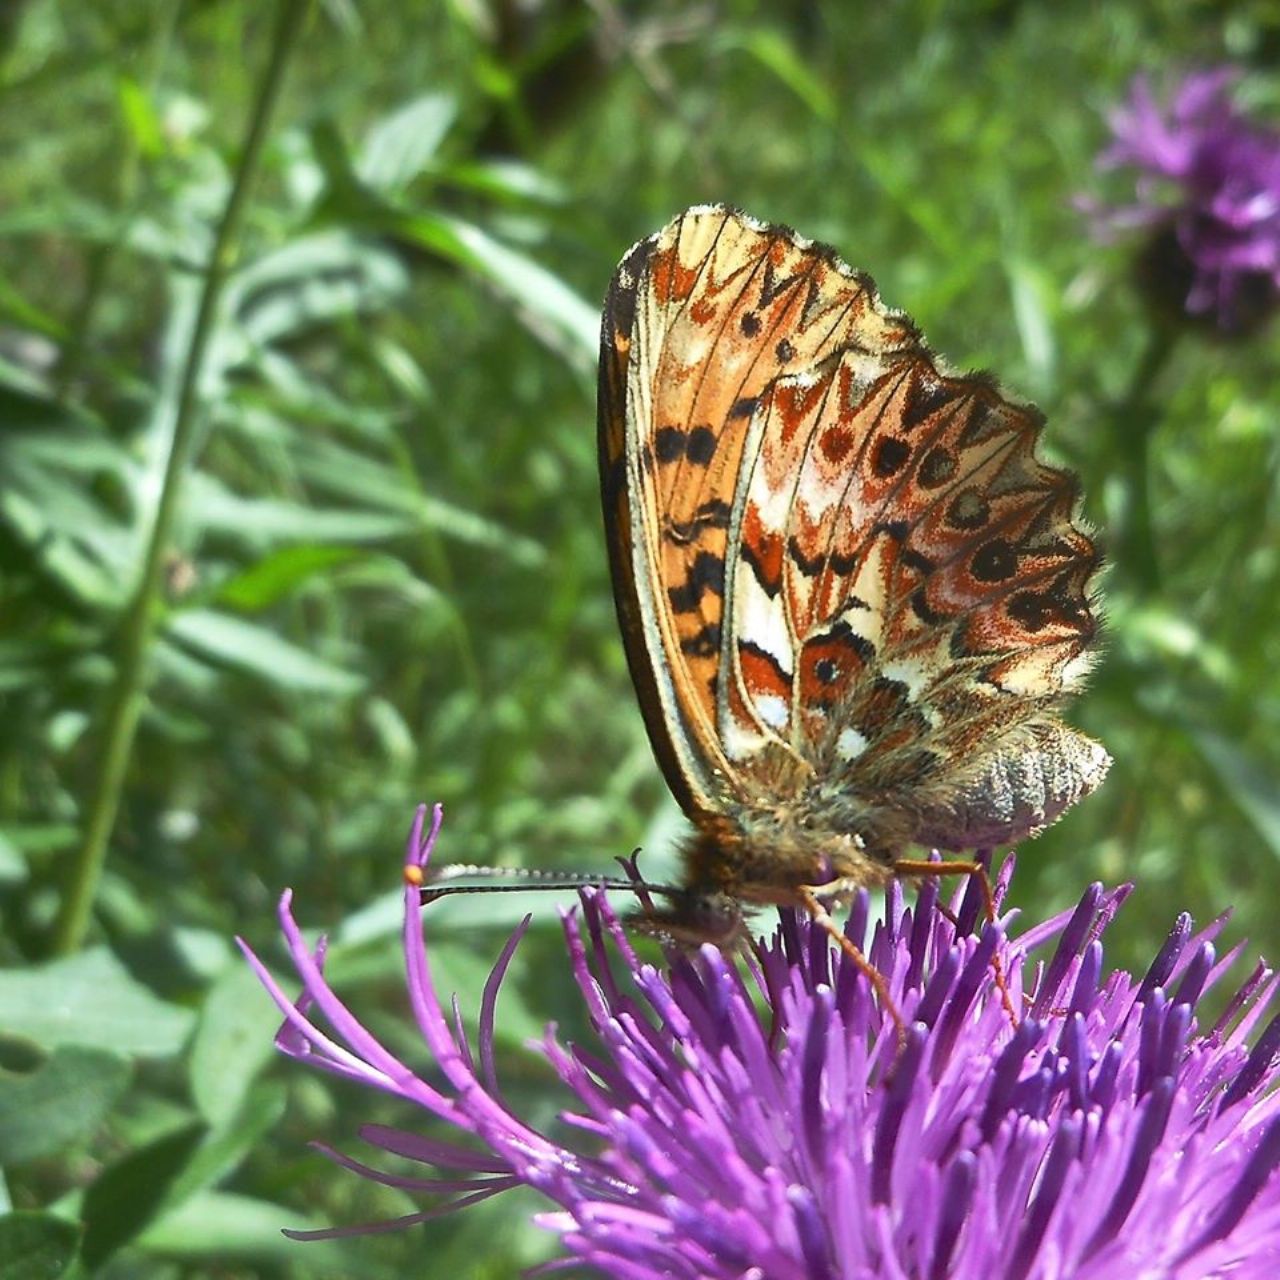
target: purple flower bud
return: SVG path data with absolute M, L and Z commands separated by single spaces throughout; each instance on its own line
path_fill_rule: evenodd
M 1228 67 L 1185 76 L 1163 109 L 1157 105 L 1145 75 L 1134 78 L 1128 103 L 1111 112 L 1112 143 L 1098 158 L 1102 169 L 1135 169 L 1135 202 L 1116 206 L 1088 205 L 1100 234 L 1109 238 L 1126 229 L 1147 228 L 1151 234 L 1139 265 L 1139 277 L 1154 301 L 1164 309 L 1170 304 L 1195 317 L 1212 319 L 1223 333 L 1241 333 L 1255 328 L 1267 318 L 1280 292 L 1280 133 L 1257 125 L 1234 107 L 1228 93 L 1238 74 Z

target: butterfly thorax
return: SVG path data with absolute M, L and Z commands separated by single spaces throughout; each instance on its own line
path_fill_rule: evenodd
M 800 886 L 817 887 L 841 883 L 847 890 L 883 885 L 892 878 L 894 858 L 908 845 L 910 838 L 899 815 L 847 795 L 837 797 L 816 784 L 785 803 L 733 807 L 729 813 L 701 820 L 686 852 L 689 888 L 695 892 L 720 891 L 749 904 L 797 905 Z

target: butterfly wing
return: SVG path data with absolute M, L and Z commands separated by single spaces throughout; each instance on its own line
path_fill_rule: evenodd
M 1036 459 L 1033 446 L 1043 421 L 1034 409 L 1006 400 L 988 378 L 946 375 L 926 351 L 883 353 L 849 349 L 803 375 L 779 379 L 761 400 L 753 460 L 743 471 L 741 536 L 732 586 L 734 697 L 721 713 L 753 716 L 762 749 L 771 736 L 802 756 L 834 796 L 847 795 L 911 819 L 893 824 L 916 840 L 960 849 L 1015 839 L 1045 825 L 1100 781 L 1109 760 L 1100 747 L 1058 722 L 1053 710 L 1086 671 L 1095 625 L 1087 590 L 1098 560 L 1092 541 L 1074 519 L 1076 489 L 1073 477 Z
M 1074 521 L 1075 481 L 1033 456 L 1040 415 L 1003 397 L 988 378 L 951 376 L 935 363 L 909 319 L 882 306 L 871 281 L 843 264 L 832 250 L 721 207 L 692 208 L 626 255 L 610 287 L 603 320 L 599 420 L 601 476 L 615 590 L 628 656 L 654 749 L 676 798 L 693 819 L 793 802 L 804 792 L 821 828 L 856 830 L 846 799 L 896 813 L 895 831 L 960 848 L 1036 829 L 1101 779 L 1106 753 L 1053 718 L 1053 707 L 1082 674 L 1094 626 L 1086 591 L 1098 558 L 1086 533 Z
M 869 282 L 842 264 L 833 252 L 722 207 L 693 208 L 627 253 L 609 288 L 602 324 L 599 408 L 599 443 L 603 500 L 617 604 L 631 669 L 656 755 L 677 800 L 691 816 L 720 812 L 746 785 L 736 764 L 746 749 L 719 711 L 722 655 L 733 650 L 723 626 L 728 592 L 725 567 L 741 496 L 740 479 L 759 397 L 789 369 L 805 370 L 843 349 L 907 350 L 918 344 L 912 324 L 882 308 Z

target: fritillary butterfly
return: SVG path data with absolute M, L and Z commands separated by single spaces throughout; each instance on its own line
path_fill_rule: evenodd
M 673 794 L 697 830 L 685 852 L 685 890 L 658 922 L 676 936 L 731 938 L 740 929 L 743 904 L 816 905 L 926 867 L 905 857 L 913 845 L 965 852 L 1012 842 L 1041 830 L 1101 782 L 1111 761 L 1103 747 L 1060 721 L 1057 708 L 1086 673 L 1096 625 L 1088 591 L 1100 557 L 1077 516 L 1076 478 L 1037 459 L 1033 448 L 1044 419 L 1033 406 L 1009 399 L 989 376 L 953 374 L 932 354 L 910 318 L 883 305 L 870 278 L 848 267 L 832 249 L 722 206 L 695 206 L 626 253 L 612 280 L 602 318 L 598 430 L 603 499 L 616 601 L 629 662 L 653 748 Z

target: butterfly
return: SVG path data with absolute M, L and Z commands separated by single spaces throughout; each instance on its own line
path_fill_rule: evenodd
M 744 908 L 765 904 L 802 906 L 828 921 L 822 903 L 901 876 L 976 865 L 911 860 L 912 846 L 959 852 L 987 849 L 1037 833 L 1101 783 L 1111 761 L 1103 747 L 1059 719 L 1060 704 L 1089 671 L 1096 622 L 1090 590 L 1100 557 L 1079 515 L 1076 477 L 1039 460 L 1034 450 L 1044 417 L 983 374 L 958 375 L 932 354 L 910 317 L 884 306 L 870 277 L 845 265 L 834 249 L 722 205 L 692 207 L 624 255 L 608 289 L 602 320 L 598 405 L 599 468 L 614 594 L 628 661 L 653 749 L 669 787 L 695 830 L 684 851 L 684 886 L 654 922 L 675 937 L 724 941 L 741 931 Z

